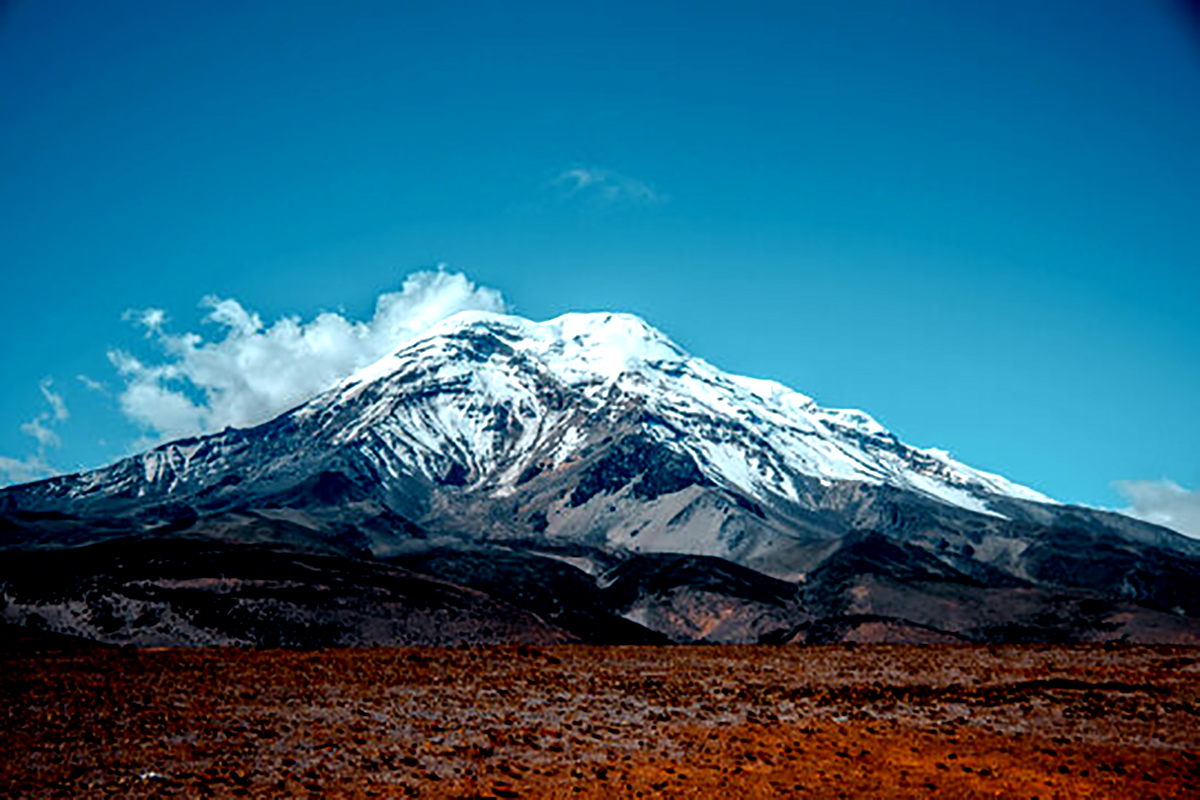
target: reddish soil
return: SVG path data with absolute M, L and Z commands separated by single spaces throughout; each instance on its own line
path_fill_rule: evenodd
M 0 794 L 8 796 L 128 796 L 333 795 L 398 797 L 857 796 L 1183 797 L 1200 795 L 1200 649 L 1166 647 L 1056 647 L 880 646 L 615 648 L 522 646 L 461 649 L 344 650 L 312 652 L 227 650 L 85 651 L 0 654 Z

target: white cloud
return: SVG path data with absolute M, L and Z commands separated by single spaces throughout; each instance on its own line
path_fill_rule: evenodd
M 54 475 L 56 471 L 37 456 L 31 456 L 24 459 L 18 459 L 0 455 L 0 486 L 4 485 L 25 483 Z
M 62 395 L 53 390 L 53 380 L 48 377 L 40 381 L 38 387 L 49 408 L 19 427 L 21 431 L 38 441 L 38 459 L 44 458 L 46 449 L 60 446 L 61 441 L 54 427 L 68 419 L 70 415 Z
M 50 415 L 44 414 L 20 425 L 21 432 L 34 438 L 38 443 L 39 451 L 60 446 L 61 440 L 57 433 L 46 424 Z
M 105 384 L 90 377 L 84 374 L 80 374 L 75 377 L 81 384 L 90 391 L 96 392 L 102 394 L 108 394 L 108 390 Z
M 651 204 L 665 202 L 667 198 L 647 183 L 632 177 L 607 168 L 594 166 L 576 166 L 563 171 L 549 184 L 567 199 L 575 198 L 586 199 L 608 204 L 620 201 Z
M 206 298 L 203 305 L 209 309 L 206 320 L 221 326 L 222 337 L 209 341 L 196 332 L 172 333 L 166 329 L 167 315 L 158 308 L 131 312 L 126 317 L 143 327 L 162 349 L 164 361 L 148 364 L 124 351 L 111 351 L 108 356 L 125 383 L 117 397 L 122 411 L 149 432 L 165 439 L 261 423 L 308 399 L 358 369 L 376 361 L 445 318 L 464 310 L 506 311 L 506 305 L 499 291 L 476 285 L 463 275 L 441 271 L 415 273 L 406 279 L 400 291 L 380 295 L 370 320 L 358 321 L 327 311 L 308 321 L 290 315 L 265 325 L 261 317 L 234 299 Z
M 156 308 L 148 308 L 139 310 L 130 310 L 125 313 L 124 318 L 128 321 L 134 321 L 147 329 L 147 335 L 160 331 L 168 320 L 164 310 Z
M 52 388 L 53 382 L 51 378 L 44 378 L 39 384 L 39 388 L 44 398 L 51 407 L 51 416 L 54 421 L 65 421 L 70 416 L 64 400 L 61 394 L 54 392 Z
M 47 450 L 59 447 L 62 441 L 54 427 L 71 417 L 62 395 L 53 390 L 53 380 L 48 377 L 41 380 L 38 388 L 49 407 L 30 420 L 20 425 L 20 431 L 37 441 L 37 454 L 21 459 L 0 455 L 0 485 L 25 482 L 54 475 L 57 471 L 45 461 Z
M 1200 538 L 1200 492 L 1190 491 L 1170 480 L 1127 480 L 1114 482 L 1114 486 L 1132 506 L 1121 511 L 1128 515 L 1169 528 L 1190 536 Z

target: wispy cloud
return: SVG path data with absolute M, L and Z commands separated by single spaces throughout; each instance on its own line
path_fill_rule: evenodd
M 400 290 L 379 296 L 371 320 L 356 321 L 328 311 L 306 321 L 290 315 L 268 324 L 256 313 L 232 298 L 205 298 L 206 321 L 217 324 L 223 335 L 211 342 L 196 332 L 171 333 L 167 315 L 159 308 L 128 312 L 126 318 L 144 329 L 160 350 L 160 357 L 151 363 L 120 349 L 108 354 L 124 385 L 116 394 L 121 411 L 154 438 L 166 439 L 261 423 L 301 403 L 360 368 L 374 362 L 447 317 L 464 310 L 505 311 L 506 305 L 499 291 L 474 284 L 462 274 L 434 271 L 411 274 Z
M 55 428 L 71 416 L 62 395 L 53 389 L 53 380 L 48 377 L 40 381 L 38 387 L 48 407 L 30 420 L 20 425 L 20 431 L 37 442 L 36 454 L 21 458 L 0 456 L 0 483 L 21 483 L 55 474 L 56 470 L 47 463 L 48 450 L 61 446 L 61 439 Z
M 39 450 L 43 451 L 49 448 L 54 448 L 60 446 L 61 440 L 57 433 L 47 424 L 47 417 L 40 416 L 20 425 L 21 432 L 33 438 L 38 442 Z
M 666 202 L 667 196 L 644 181 L 605 167 L 591 166 L 574 166 L 559 173 L 550 183 L 550 187 L 564 199 L 577 199 L 606 204 L 621 203 L 656 204 Z
M 1193 537 L 1200 538 L 1200 492 L 1191 491 L 1170 480 L 1125 480 L 1115 482 L 1114 486 L 1132 506 L 1121 511 L 1128 515 L 1169 528 Z
M 20 426 L 20 430 L 38 441 L 39 457 L 44 458 L 46 449 L 59 446 L 62 442 L 54 428 L 63 421 L 69 419 L 70 415 L 62 395 L 53 390 L 53 379 L 46 377 L 39 382 L 38 388 L 49 408 Z
M 53 391 L 53 380 L 50 378 L 44 378 L 39 384 L 39 389 L 47 403 L 50 405 L 51 409 L 49 418 L 56 422 L 66 421 L 70 415 L 62 395 Z
M 23 459 L 19 459 L 6 456 L 0 456 L 0 485 L 20 484 L 52 476 L 58 472 L 37 456 L 30 456 Z
M 167 316 L 164 309 L 152 308 L 132 309 L 126 311 L 122 317 L 124 321 L 133 323 L 145 329 L 147 337 L 160 333 L 167 322 Z
M 80 374 L 75 377 L 84 387 L 90 391 L 106 395 L 109 393 L 107 386 L 102 382 L 96 380 L 84 374 Z

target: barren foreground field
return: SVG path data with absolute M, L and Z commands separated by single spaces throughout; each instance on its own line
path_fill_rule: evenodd
M 0 655 L 0 796 L 68 796 L 346 795 L 391 797 L 862 796 L 1180 797 L 1200 794 L 1200 651 L 1184 648 L 895 646 L 602 648 L 562 646 L 297 652 L 231 650 L 91 651 Z

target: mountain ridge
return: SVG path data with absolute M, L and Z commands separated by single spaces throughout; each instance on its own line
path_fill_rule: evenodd
M 873 596 L 904 611 L 888 631 L 939 629 L 952 637 L 987 637 L 986 630 L 1036 631 L 1049 628 L 1020 614 L 996 617 L 977 603 L 989 593 L 1021 600 L 1028 616 L 1044 613 L 1058 586 L 1076 593 L 1060 617 L 1076 637 L 1107 631 L 1107 616 L 1084 625 L 1076 606 L 1091 597 L 1093 617 L 1129 603 L 1161 630 L 1186 632 L 1200 607 L 1179 588 L 1200 572 L 1200 544 L 1163 528 L 1107 512 L 1063 505 L 1030 488 L 960 463 L 941 450 L 907 446 L 865 411 L 826 408 L 778 383 L 729 375 L 687 352 L 636 316 L 610 313 L 568 314 L 541 323 L 483 311 L 451 317 L 302 405 L 258 426 L 170 442 L 102 469 L 0 491 L 0 546 L 25 550 L 91 544 L 107 540 L 194 538 L 420 566 L 436 579 L 504 596 L 507 584 L 478 552 L 508 566 L 514 584 L 553 583 L 525 593 L 530 614 L 553 613 L 567 636 L 588 641 L 590 624 L 599 638 L 755 640 L 836 617 L 840 622 L 816 627 L 856 635 L 854 625 L 879 626 Z M 797 586 L 795 599 L 746 591 L 773 581 Z M 636 592 L 618 597 L 602 585 L 619 572 Z M 687 559 L 688 569 L 663 572 L 654 558 Z M 881 563 L 856 556 L 865 541 L 888 557 Z M 590 582 L 597 588 L 580 594 L 579 607 L 563 610 L 573 589 Z M 1081 569 L 1090 548 L 1103 556 L 1104 569 Z M 975 610 L 946 612 L 948 591 Z M 918 597 L 941 604 L 925 613 Z M 1174 628 L 1162 613 L 1185 619 Z M 649 629 L 638 638 L 627 624 Z
M 461 312 L 439 323 L 399 349 L 283 415 L 252 429 L 236 429 L 165 443 L 131 459 L 143 461 L 147 483 L 157 483 L 160 471 L 183 479 L 194 454 L 208 443 L 238 439 L 239 431 L 260 430 L 279 421 L 335 415 L 340 429 L 333 443 L 347 442 L 380 422 L 377 408 L 347 425 L 343 415 L 333 414 L 338 406 L 352 406 L 374 384 L 419 372 L 431 354 L 420 352 L 466 339 L 469 346 L 454 354 L 468 365 L 485 363 L 503 349 L 509 349 L 519 368 L 544 368 L 560 385 L 541 386 L 551 397 L 530 396 L 508 376 L 481 388 L 518 405 L 539 399 L 562 403 L 564 386 L 594 405 L 617 392 L 644 399 L 669 395 L 674 406 L 686 397 L 690 402 L 683 412 L 664 420 L 660 403 L 649 403 L 662 429 L 677 433 L 682 423 L 703 414 L 756 436 L 785 435 L 791 439 L 782 454 L 790 471 L 821 480 L 852 480 L 897 485 L 987 514 L 988 508 L 977 499 L 961 495 L 962 488 L 1053 504 L 1049 497 L 994 474 L 966 467 L 943 450 L 905 445 L 867 413 L 857 409 L 822 408 L 810 398 L 776 382 L 727 374 L 688 354 L 662 334 L 634 315 L 603 312 L 566 314 L 543 323 L 490 312 Z M 694 449 L 732 488 L 776 490 L 795 500 L 794 488 L 777 478 L 768 486 L 744 456 L 728 447 L 709 446 L 707 452 Z M 448 444 L 470 462 L 469 448 L 487 454 L 493 449 L 481 431 L 504 431 L 503 418 L 469 431 L 444 419 L 442 440 L 430 449 L 444 450 Z M 445 395 L 463 391 L 468 378 L 462 371 L 445 377 L 436 390 Z M 46 480 L 42 484 L 99 475 L 104 469 Z M 424 442 L 397 434 L 399 442 L 418 449 Z M 867 457 L 853 448 L 861 442 L 874 451 Z M 93 489 L 85 479 L 75 497 Z M 731 419 L 730 409 L 740 409 L 741 419 Z M 571 420 L 551 419 L 551 423 L 569 426 Z M 486 465 L 475 464 L 476 472 L 486 472 Z M 407 464 L 421 472 L 426 464 Z M 779 471 L 779 464 L 759 471 Z

